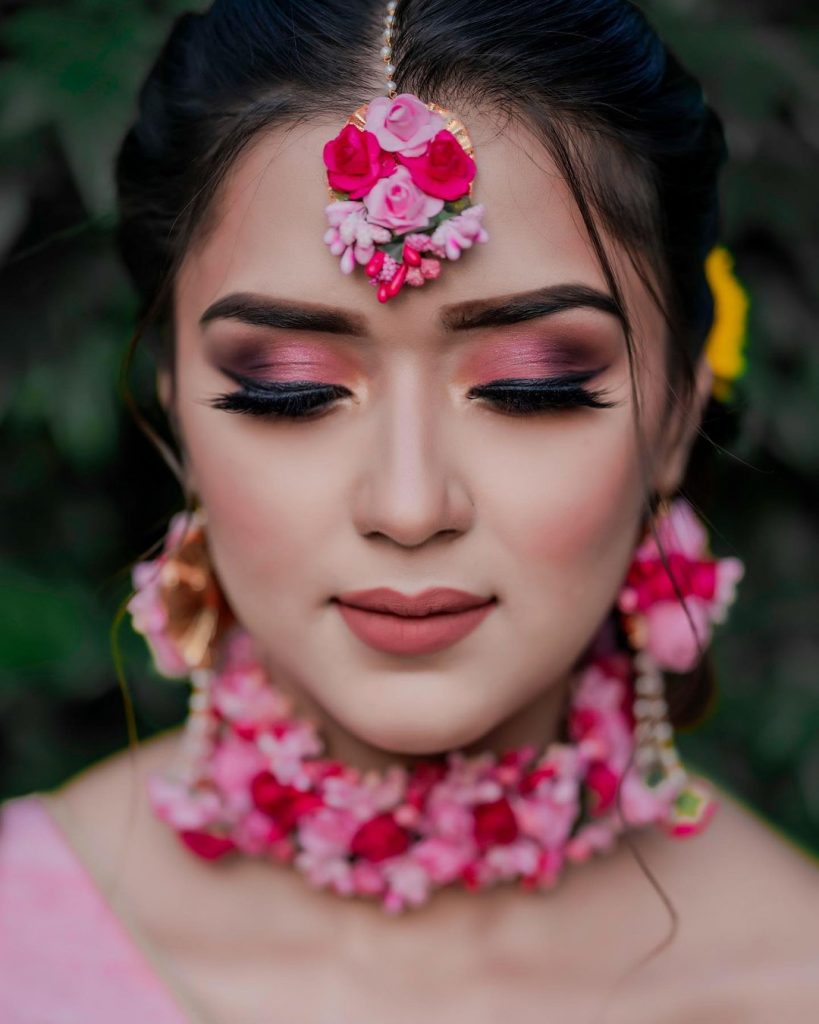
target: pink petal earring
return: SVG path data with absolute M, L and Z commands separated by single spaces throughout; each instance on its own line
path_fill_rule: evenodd
M 701 831 L 718 804 L 708 786 L 700 780 L 689 779 L 676 749 L 665 696 L 664 670 L 681 673 L 691 670 L 711 640 L 712 624 L 723 622 L 736 594 L 736 585 L 744 574 L 744 564 L 737 558 L 716 559 L 710 555 L 706 530 L 688 502 L 680 497 L 671 502 L 663 498 L 656 513 L 656 540 L 649 530 L 637 548 L 616 604 L 634 654 L 633 662 L 635 671 L 633 708 L 636 766 L 648 786 L 658 786 L 667 781 L 681 788 L 666 826 L 674 835 Z M 678 599 L 675 582 L 685 606 Z M 667 569 L 661 551 L 667 556 Z
M 325 208 L 329 226 L 323 238 L 333 256 L 339 257 L 341 273 L 351 274 L 357 265 L 362 265 L 382 304 L 395 297 L 405 285 L 419 287 L 440 275 L 442 260 L 458 260 L 463 251 L 489 239 L 482 225 L 484 206 L 471 204 L 472 184 L 476 174 L 473 146 L 464 123 L 451 112 L 408 93 L 397 94 L 393 76 L 396 69 L 392 61 L 397 2 L 390 0 L 385 11 L 383 57 L 387 79 L 387 96 L 378 96 L 356 110 L 336 137 L 325 144 L 323 151 L 331 202 Z
M 216 724 L 213 714 L 210 682 L 215 653 L 223 637 L 235 621 L 213 570 L 207 544 L 205 510 L 199 506 L 191 513 L 179 512 L 171 521 L 158 558 L 137 563 L 131 574 L 135 593 L 128 604 L 134 630 L 145 637 L 158 672 L 167 677 L 190 677 L 189 711 L 186 719 L 181 772 L 192 779 L 208 755 Z

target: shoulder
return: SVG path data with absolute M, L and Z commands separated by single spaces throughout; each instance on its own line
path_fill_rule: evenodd
M 727 1024 L 733 1020 L 745 1024 L 795 1024 L 819 1018 L 819 865 L 814 857 L 740 799 L 709 779 L 719 800 L 718 810 L 703 833 L 671 842 L 665 836 L 649 835 L 638 846 L 662 890 L 668 895 L 677 916 L 677 933 L 667 953 L 641 970 L 648 984 L 646 991 L 657 996 L 650 1019 L 658 1024 L 682 1024 L 695 1019 L 703 1024 Z M 669 984 L 680 998 L 669 998 Z
M 73 839 L 85 834 L 102 841 L 106 834 L 120 833 L 126 824 L 142 816 L 146 804 L 144 784 L 151 773 L 160 769 L 173 759 L 180 739 L 180 730 L 170 730 L 131 747 L 126 747 L 89 766 L 50 791 L 39 794 L 48 810 L 59 824 L 67 825 Z

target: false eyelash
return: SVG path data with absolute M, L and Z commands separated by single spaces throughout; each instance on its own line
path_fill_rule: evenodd
M 608 408 L 619 403 L 604 400 L 605 391 L 584 389 L 580 384 L 595 375 L 595 370 L 549 378 L 503 379 L 472 388 L 467 396 L 471 399 L 482 398 L 505 414 L 519 416 L 579 407 Z M 261 382 L 230 372 L 230 376 L 243 386 L 239 391 L 218 396 L 208 404 L 221 410 L 264 418 L 297 419 L 318 418 L 335 400 L 352 394 L 346 387 L 308 382 Z
M 494 381 L 471 389 L 468 395 L 470 399 L 485 398 L 495 407 L 510 415 L 522 415 L 553 411 L 584 406 L 594 408 L 609 408 L 615 406 L 617 402 L 605 400 L 606 390 L 590 390 L 579 386 L 600 371 L 593 370 L 567 374 L 550 378 L 512 378 Z
M 352 394 L 348 389 L 337 385 L 319 384 L 312 382 L 262 382 L 225 369 L 225 373 L 242 386 L 239 391 L 220 395 L 208 402 L 212 407 L 225 411 L 261 417 L 271 417 L 295 419 L 315 417 L 334 400 Z

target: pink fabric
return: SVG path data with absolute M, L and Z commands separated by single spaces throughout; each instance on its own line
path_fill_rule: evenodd
M 186 1024 L 188 1019 L 116 915 L 36 793 L 0 802 L 0 1023 L 9 1024 Z

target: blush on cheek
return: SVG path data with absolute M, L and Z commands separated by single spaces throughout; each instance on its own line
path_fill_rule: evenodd
M 305 565 L 309 548 L 303 549 L 298 540 L 303 534 L 288 512 L 285 499 L 279 506 L 268 502 L 263 505 L 239 501 L 231 503 L 220 496 L 218 488 L 203 498 L 208 510 L 208 528 L 212 555 L 216 570 L 229 601 L 240 618 L 251 620 L 261 610 L 270 613 L 271 605 L 282 607 L 286 595 L 294 589 Z
M 532 502 L 530 508 L 539 508 L 539 515 L 529 515 L 520 525 L 519 545 L 525 558 L 534 565 L 572 570 L 574 566 L 580 572 L 606 561 L 633 543 L 635 525 L 639 519 L 641 498 L 636 466 L 630 457 L 612 454 L 606 466 L 595 465 L 593 473 L 588 465 L 563 487 L 554 486 L 563 493 L 542 496 L 542 500 Z

